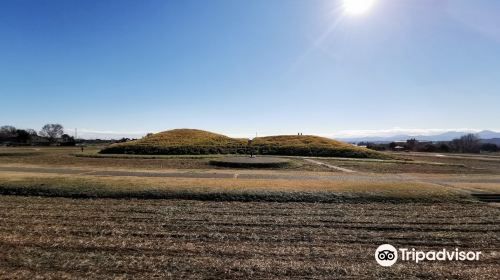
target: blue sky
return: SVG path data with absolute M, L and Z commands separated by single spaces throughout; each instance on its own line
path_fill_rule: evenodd
M 12 0 L 0 2 L 0 124 L 39 129 L 44 123 L 59 122 L 69 130 L 77 128 L 85 135 L 132 136 L 174 128 L 198 128 L 239 136 L 297 133 L 340 136 L 357 135 L 363 131 L 438 131 L 452 129 L 485 129 L 500 130 L 500 1 L 436 0 L 377 0 L 370 11 L 362 15 L 347 15 L 342 8 L 342 0 L 245 0 L 175 1 L 159 0 L 143 1 Z

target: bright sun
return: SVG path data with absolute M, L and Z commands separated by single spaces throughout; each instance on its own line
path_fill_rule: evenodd
M 343 7 L 345 11 L 349 14 L 356 15 L 362 14 L 368 11 L 373 5 L 376 1 L 377 0 L 343 0 Z

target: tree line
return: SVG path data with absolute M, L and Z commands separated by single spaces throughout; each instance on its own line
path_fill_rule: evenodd
M 13 126 L 9 125 L 5 125 L 0 127 L 0 143 L 10 145 L 63 145 L 70 146 L 75 145 L 76 141 L 75 141 L 74 137 L 64 133 L 64 127 L 60 124 L 45 124 L 38 133 L 35 129 L 19 129 Z
M 492 152 L 496 152 L 500 151 L 500 147 L 492 143 L 481 143 L 481 139 L 475 134 L 467 134 L 450 141 L 428 142 L 424 141 L 422 142 L 415 139 L 408 139 L 405 143 L 397 142 L 392 142 L 388 144 L 360 143 L 358 145 L 364 144 L 368 148 L 376 150 L 394 150 L 424 152 L 441 152 L 445 153 L 449 152 L 458 153 L 469 153 Z

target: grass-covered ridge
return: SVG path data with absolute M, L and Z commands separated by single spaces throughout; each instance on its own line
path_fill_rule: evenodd
M 277 136 L 259 137 L 255 138 L 252 144 L 253 148 L 258 154 L 280 155 L 313 156 L 359 158 L 387 158 L 389 157 L 379 152 L 364 148 L 355 146 L 350 144 L 328 138 L 310 135 L 281 135 Z
M 162 132 L 151 135 L 138 140 L 122 143 L 114 144 L 102 150 L 101 153 L 106 154 L 131 154 L 154 155 L 189 155 L 212 154 L 243 154 L 247 153 L 252 149 L 255 154 L 269 155 L 304 156 L 340 157 L 359 158 L 388 158 L 384 154 L 331 139 L 317 136 L 305 135 L 289 135 L 262 137 L 256 137 L 249 148 L 247 139 L 237 139 L 206 131 L 193 129 L 175 129 L 168 131 Z
M 341 202 L 409 202 L 468 201 L 470 197 L 433 184 L 422 182 L 400 182 L 396 181 L 376 182 L 368 180 L 333 181 L 329 180 L 259 179 L 209 178 L 180 178 L 172 177 L 167 180 L 161 177 L 131 177 L 109 176 L 45 174 L 40 173 L 26 174 L 12 172 L 0 176 L 0 195 L 39 196 L 48 197 L 89 198 L 148 199 L 173 199 L 219 201 L 260 201 L 330 203 Z
M 223 135 L 201 130 L 193 129 L 175 129 L 154 134 L 135 141 L 114 144 L 102 150 L 101 153 L 114 154 L 176 154 L 180 155 L 191 154 L 228 154 L 245 153 L 247 145 L 247 141 L 242 139 L 235 139 Z

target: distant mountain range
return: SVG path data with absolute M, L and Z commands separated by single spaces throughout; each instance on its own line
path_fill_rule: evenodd
M 365 142 L 384 143 L 396 141 L 403 141 L 414 138 L 421 141 L 450 141 L 454 139 L 458 138 L 471 132 L 452 131 L 434 135 L 405 135 L 405 134 L 390 136 L 373 136 L 367 137 L 345 138 L 335 138 L 345 142 L 356 143 L 361 142 Z M 482 142 L 489 143 L 500 143 L 500 132 L 491 131 L 487 130 L 484 130 L 474 134 L 479 135 L 479 138 L 484 139 Z

